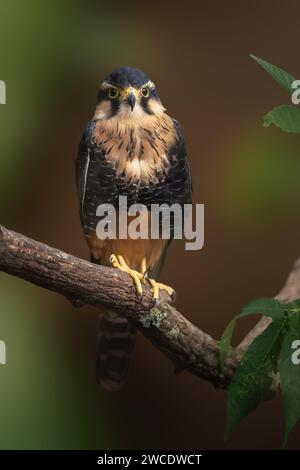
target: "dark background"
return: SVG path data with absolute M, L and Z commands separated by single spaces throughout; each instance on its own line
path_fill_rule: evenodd
M 205 246 L 201 252 L 186 252 L 182 242 L 173 243 L 161 279 L 177 289 L 177 308 L 205 331 L 218 338 L 231 318 L 249 301 L 259 296 L 272 296 L 278 292 L 299 252 L 300 213 L 299 208 L 299 137 L 282 133 L 278 128 L 262 128 L 262 116 L 274 106 L 288 103 L 289 97 L 248 55 L 253 53 L 285 69 L 300 79 L 299 49 L 300 3 L 292 0 L 163 2 L 45 1 L 31 0 L 26 2 L 11 0 L 0 4 L 0 79 L 7 83 L 7 104 L 0 107 L 0 223 L 36 239 L 81 257 L 89 257 L 80 226 L 74 176 L 74 161 L 82 130 L 93 112 L 98 86 L 107 74 L 121 65 L 141 67 L 154 81 L 170 115 L 177 118 L 184 128 L 193 175 L 194 202 L 205 203 Z M 0 368 L 0 447 L 4 448 L 211 449 L 275 449 L 280 447 L 283 430 L 283 411 L 280 397 L 265 403 L 239 427 L 226 444 L 223 439 L 226 411 L 226 394 L 185 372 L 175 376 L 170 362 L 140 335 L 128 382 L 122 393 L 108 394 L 96 386 L 94 369 L 97 310 L 87 307 L 75 311 L 64 298 L 1 273 L 0 278 L 0 338 L 7 344 L 7 365 Z M 298 424 L 289 441 L 288 448 L 300 449 Z M 254 321 L 242 320 L 236 341 L 249 329 Z

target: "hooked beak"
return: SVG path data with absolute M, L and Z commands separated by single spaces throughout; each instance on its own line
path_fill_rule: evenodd
M 136 98 L 134 93 L 132 92 L 131 92 L 128 94 L 127 101 L 131 108 L 131 110 L 132 112 L 136 103 Z

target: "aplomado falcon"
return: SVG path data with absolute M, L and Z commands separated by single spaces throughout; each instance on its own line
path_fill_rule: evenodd
M 119 196 L 127 196 L 128 205 L 136 203 L 145 205 L 150 210 L 151 204 L 178 204 L 182 205 L 191 203 L 191 180 L 183 133 L 179 123 L 168 115 L 159 97 L 154 83 L 140 70 L 128 67 L 122 67 L 114 72 L 105 79 L 99 88 L 94 116 L 88 124 L 80 142 L 76 167 L 77 186 L 79 197 L 81 222 L 93 262 L 108 266 L 112 266 L 128 273 L 132 278 L 137 294 L 141 295 L 143 283 L 149 282 L 152 288 L 154 298 L 159 297 L 159 289 L 168 289 L 169 295 L 173 293 L 171 288 L 157 282 L 165 259 L 167 249 L 171 241 L 172 232 L 169 239 L 99 239 L 95 230 L 99 219 L 96 214 L 98 205 L 105 203 L 112 204 L 119 211 Z M 97 339 L 97 379 L 106 389 L 115 390 L 120 388 L 124 382 L 127 374 L 130 356 L 134 345 L 135 328 L 127 319 L 113 312 L 105 312 L 100 315 L 99 333 Z

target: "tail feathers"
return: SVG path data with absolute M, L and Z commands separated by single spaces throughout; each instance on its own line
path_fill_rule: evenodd
M 96 368 L 97 382 L 103 386 L 106 390 L 115 391 L 121 389 L 125 382 L 128 373 L 132 351 L 134 347 L 136 334 L 136 330 L 133 324 L 125 318 L 114 312 L 109 311 L 100 315 L 97 339 L 97 359 Z

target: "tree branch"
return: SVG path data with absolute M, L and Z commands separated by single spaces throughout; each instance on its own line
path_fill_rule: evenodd
M 146 337 L 167 356 L 173 361 L 176 371 L 184 369 L 212 383 L 217 387 L 225 388 L 229 382 L 240 360 L 245 349 L 255 337 L 263 331 L 269 323 L 269 319 L 263 318 L 251 331 L 238 348 L 231 350 L 226 362 L 224 375 L 220 373 L 219 362 L 218 342 L 209 335 L 195 326 L 173 307 L 169 303 L 169 298 L 165 292 L 157 304 L 153 306 L 151 290 L 146 286 L 141 299 L 137 298 L 131 279 L 128 275 L 118 270 L 93 264 L 31 239 L 0 226 L 0 271 L 8 273 L 63 295 L 76 305 L 88 304 L 98 307 L 106 307 L 121 313 L 131 320 Z M 300 297 L 300 260 L 298 260 L 283 289 L 276 298 L 283 303 Z

